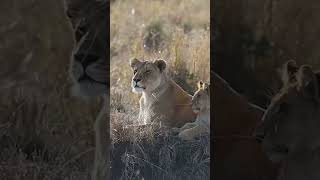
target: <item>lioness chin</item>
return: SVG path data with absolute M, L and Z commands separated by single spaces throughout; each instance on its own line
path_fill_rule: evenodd
M 140 100 L 139 120 L 146 124 L 157 122 L 164 126 L 171 127 L 180 127 L 186 123 L 190 122 L 195 120 L 196 116 L 192 109 L 192 101 L 191 103 L 192 96 L 185 91 L 177 84 L 167 76 L 165 71 L 166 67 L 166 63 L 164 60 L 146 61 L 141 61 L 135 58 L 130 60 L 130 65 L 133 70 L 132 85 L 131 83 L 133 92 L 138 93 L 142 93 Z

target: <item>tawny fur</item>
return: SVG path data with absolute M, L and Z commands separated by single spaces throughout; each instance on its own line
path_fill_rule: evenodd
M 144 124 L 153 123 L 157 122 L 164 126 L 171 127 L 180 127 L 186 123 L 194 121 L 197 115 L 192 111 L 192 96 L 190 95 L 171 79 L 166 75 L 165 70 L 166 66 L 166 62 L 162 60 L 150 61 L 140 61 L 137 59 L 133 59 L 129 62 L 134 72 L 132 80 L 132 87 L 134 92 L 142 93 L 140 100 L 139 118 Z
M 197 118 L 195 122 L 185 124 L 184 126 L 180 128 L 180 132 L 178 136 L 182 139 L 187 140 L 192 140 L 196 137 L 201 135 L 202 134 L 206 133 L 210 133 L 210 85 L 202 82 L 201 80 L 198 84 L 198 89 L 195 93 L 192 99 L 192 107 L 196 114 L 197 112 Z

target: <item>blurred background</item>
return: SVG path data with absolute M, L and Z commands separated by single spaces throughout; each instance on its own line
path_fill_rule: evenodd
M 139 59 L 150 60 L 161 58 L 167 61 L 169 68 L 169 75 L 190 94 L 194 93 L 196 89 L 196 82 L 199 80 L 209 81 L 210 61 L 210 0 L 178 0 L 174 1 L 168 0 L 117 0 L 111 4 L 110 43 L 111 49 L 111 69 L 111 104 L 112 110 L 125 111 L 133 110 L 137 113 L 139 95 L 132 93 L 130 85 L 131 85 L 132 71 L 129 65 L 129 59 L 135 57 Z
M 93 162 L 93 155 L 94 139 L 93 124 L 97 114 L 101 107 L 101 99 L 82 100 L 78 97 L 73 97 L 70 92 L 71 82 L 68 71 L 71 55 L 74 45 L 74 34 L 70 20 L 66 15 L 65 11 L 71 0 L 66 2 L 62 0 L 2 0 L 0 4 L 0 125 L 0 180 L 7 180 L 19 179 L 28 180 L 43 180 L 52 179 L 85 180 L 89 179 Z M 78 0 L 71 1 L 76 2 L 83 3 Z
M 213 28 L 212 49 L 213 54 L 212 61 L 214 70 L 230 83 L 231 86 L 244 95 L 252 102 L 265 108 L 269 105 L 270 98 L 280 87 L 280 70 L 282 65 L 288 60 L 293 59 L 297 61 L 298 65 L 307 64 L 311 65 L 316 69 L 320 68 L 320 41 L 318 40 L 320 35 L 320 2 L 315 0 L 302 1 L 296 0 L 270 0 L 250 1 L 246 0 L 236 1 L 215 0 L 212 19 Z

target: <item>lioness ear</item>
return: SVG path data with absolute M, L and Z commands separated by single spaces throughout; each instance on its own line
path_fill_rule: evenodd
M 198 89 L 203 89 L 203 83 L 204 85 L 203 81 L 200 80 L 197 85 L 198 87 Z
M 164 60 L 160 59 L 156 60 L 155 59 L 154 63 L 160 70 L 160 72 L 164 72 L 163 71 L 166 67 L 166 62 Z
M 289 60 L 291 61 L 286 62 L 283 67 L 282 76 L 282 81 L 284 85 L 285 85 L 295 80 L 295 75 L 298 70 L 298 67 L 295 61 L 293 60 Z
M 140 62 L 137 58 L 134 58 L 130 59 L 130 64 L 131 68 L 135 67 L 137 64 L 141 62 L 141 60 Z
M 298 90 L 300 90 L 303 94 L 304 96 L 309 98 L 313 98 L 318 101 L 319 101 L 319 87 L 318 80 L 311 67 L 312 66 L 304 65 L 299 69 L 297 76 L 298 84 Z

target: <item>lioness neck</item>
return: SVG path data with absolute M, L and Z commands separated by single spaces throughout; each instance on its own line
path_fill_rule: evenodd
M 164 73 L 162 76 L 161 74 L 161 79 L 162 79 L 160 84 L 157 88 L 152 91 L 143 91 L 143 93 L 144 97 L 151 96 L 159 96 L 163 93 L 169 88 L 170 84 L 170 80 Z
M 210 125 L 210 110 L 206 109 L 204 112 L 204 110 L 200 110 L 199 115 L 198 113 L 196 121 L 201 125 L 204 125 L 209 132 L 210 130 L 209 131 L 210 127 L 209 129 Z

